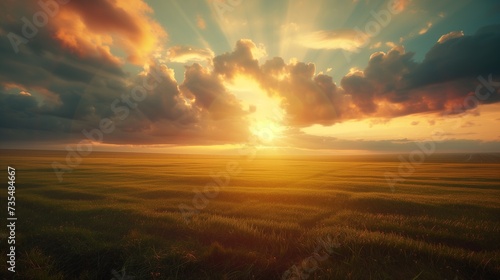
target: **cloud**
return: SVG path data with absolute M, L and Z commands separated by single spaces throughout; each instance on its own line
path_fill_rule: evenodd
M 310 63 L 297 62 L 285 63 L 283 59 L 279 57 L 267 60 L 261 65 L 255 57 L 254 50 L 258 48 L 251 40 L 239 40 L 236 44 L 234 51 L 214 57 L 214 73 L 222 78 L 231 80 L 238 75 L 243 75 L 255 79 L 265 91 L 281 100 L 281 104 L 288 114 L 287 122 L 291 125 L 306 126 L 317 123 L 328 125 L 337 122 L 341 107 L 344 103 L 342 94 L 333 81 L 332 77 L 325 75 L 315 75 L 316 68 L 314 64 Z M 214 78 L 205 73 L 205 80 L 213 81 L 204 87 L 208 90 L 216 86 L 221 87 L 220 82 L 214 83 Z M 197 97 L 198 102 L 204 102 Z M 203 96 L 208 97 L 209 93 Z
M 343 96 L 330 76 L 321 74 L 314 76 L 315 70 L 314 64 L 307 64 L 300 62 L 286 65 L 287 77 L 281 80 L 273 80 L 275 85 L 272 89 L 282 100 L 282 106 L 288 114 L 287 123 L 293 126 L 308 126 L 314 124 L 330 125 L 338 121 L 340 117 L 340 108 L 343 104 Z
M 112 52 L 114 47 L 125 51 L 127 61 L 141 65 L 159 48 L 162 40 L 166 37 L 166 33 L 159 24 L 150 17 L 153 11 L 146 3 L 141 0 L 122 1 L 100 0 L 90 2 L 82 0 L 72 0 L 62 7 L 60 11 L 53 21 L 55 32 L 54 36 L 64 47 L 83 57 L 100 57 L 116 62 L 122 60 Z
M 172 62 L 182 63 L 195 62 L 205 62 L 209 61 L 209 63 L 214 56 L 213 51 L 207 48 L 203 49 L 204 48 L 198 48 L 187 46 L 175 46 L 168 49 L 167 54 L 168 59 Z
M 249 136 L 247 114 L 238 101 L 228 93 L 217 76 L 197 64 L 189 67 L 186 71 L 186 79 L 182 85 L 177 84 L 172 70 L 163 65 L 153 64 L 134 78 L 112 78 L 104 72 L 99 72 L 81 89 L 78 83 L 70 83 L 61 91 L 54 91 L 62 102 L 57 106 L 48 107 L 38 101 L 34 93 L 30 96 L 22 93 L 22 89 L 4 87 L 0 89 L 0 130 L 8 130 L 9 139 L 5 137 L 4 141 L 27 137 L 24 141 L 36 139 L 35 134 L 50 142 L 50 132 L 57 139 L 65 139 L 69 141 L 79 141 L 87 137 L 81 132 L 84 130 L 91 131 L 99 126 L 102 119 L 107 118 L 113 121 L 116 128 L 112 133 L 105 135 L 103 142 L 113 144 L 160 144 L 207 145 L 245 142 Z M 147 91 L 147 96 L 140 103 L 123 97 L 130 94 L 136 85 L 144 85 L 144 79 L 155 81 L 151 75 L 162 80 L 157 86 Z
M 253 79 L 272 97 L 278 99 L 286 114 L 284 120 L 285 124 L 296 129 L 316 124 L 330 125 L 353 119 L 374 118 L 388 120 L 395 117 L 419 113 L 444 113 L 464 103 L 480 84 L 478 76 L 499 81 L 500 71 L 500 58 L 497 54 L 500 38 L 497 27 L 483 27 L 475 34 L 445 39 L 435 44 L 420 63 L 413 59 L 414 54 L 394 44 L 389 52 L 377 52 L 371 55 L 365 69 L 354 68 L 336 84 L 330 75 L 316 73 L 316 65 L 307 62 L 293 61 L 286 63 L 282 57 L 267 58 L 265 48 L 248 39 L 237 40 L 234 50 L 218 55 L 209 50 L 183 46 L 173 46 L 168 52 L 170 60 L 184 63 L 196 62 L 184 68 L 184 80 L 181 84 L 176 81 L 173 69 L 152 60 L 160 38 L 152 39 L 156 24 L 150 20 L 148 7 L 141 1 L 122 3 L 102 1 L 103 10 L 110 13 L 110 17 L 89 22 L 100 13 L 95 4 L 84 5 L 78 1 L 61 11 L 61 17 L 45 29 L 40 29 L 37 37 L 21 48 L 15 58 L 8 38 L 0 37 L 0 130 L 4 141 L 78 141 L 83 139 L 82 131 L 97 128 L 104 117 L 114 121 L 116 128 L 114 132 L 106 135 L 103 142 L 114 144 L 152 144 L 207 145 L 245 142 L 250 134 L 249 121 L 253 110 L 245 107 L 225 86 L 226 82 L 240 75 Z M 124 95 L 129 94 L 135 86 L 151 80 L 161 80 L 156 87 L 147 90 L 147 97 L 135 106 L 127 105 Z M 144 64 L 144 69 L 136 75 L 124 70 L 120 53 L 125 53 L 130 61 Z M 2 33 L 20 31 L 20 24 L 8 18 L 0 20 Z M 338 34 L 326 33 L 325 46 L 330 46 L 330 40 L 355 38 L 351 31 Z M 479 100 L 478 105 L 500 101 L 498 93 L 492 93 L 488 100 Z M 384 143 L 365 143 L 358 143 L 376 149 Z M 208 66 L 196 63 L 212 59 Z M 346 144 L 345 147 L 355 148 L 360 146 Z M 74 15 L 74 21 L 70 22 L 68 15 Z M 132 42 L 137 43 L 137 49 L 131 47 Z
M 371 114 L 377 110 L 377 106 L 373 99 L 374 99 L 375 88 L 373 86 L 366 78 L 364 73 L 361 71 L 360 71 L 349 74 L 342 79 L 341 84 L 347 95 L 351 96 L 352 102 L 356 107 L 357 111 L 358 109 L 361 114 Z
M 393 1 L 393 9 L 396 11 L 401 12 L 407 9 L 411 2 L 410 0 L 397 0 Z
M 223 84 L 221 77 L 198 64 L 194 64 L 191 66 L 186 66 L 185 79 L 180 88 L 184 92 L 188 98 L 193 98 L 195 105 L 209 113 L 210 118 L 217 120 L 234 117 L 244 116 L 246 113 L 235 96 L 229 93 Z
M 439 38 L 437 42 L 441 44 L 451 39 L 458 38 L 460 38 L 464 36 L 464 32 L 462 31 L 453 31 L 448 33 L 444 35 L 443 35 Z
M 385 114 L 376 114 L 379 110 L 379 103 L 387 103 L 382 101 L 392 98 L 389 96 L 398 88 L 402 86 L 403 80 L 403 75 L 415 67 L 415 63 L 413 62 L 411 53 L 405 53 L 401 47 L 397 47 L 390 50 L 387 54 L 383 52 L 378 52 L 371 55 L 367 68 L 362 71 L 359 71 L 346 75 L 341 81 L 342 88 L 352 97 L 353 104 L 358 108 L 361 114 L 366 115 L 385 116 Z
M 316 69 L 314 64 L 294 61 L 287 64 L 281 57 L 276 57 L 268 60 L 260 66 L 253 65 L 252 71 L 246 71 L 247 75 L 254 78 L 261 86 L 265 90 L 271 95 L 281 100 L 281 105 L 287 113 L 285 121 L 288 125 L 297 126 L 301 127 L 316 124 L 330 125 L 339 121 L 340 111 L 346 97 L 333 81 L 332 77 L 324 74 L 315 75 Z M 242 66 L 234 66 L 234 70 Z M 232 55 L 236 55 L 235 51 Z
M 344 29 L 342 30 L 332 30 L 330 31 L 324 30 L 313 32 L 309 34 L 301 36 L 298 43 L 308 48 L 317 49 L 341 49 L 346 51 L 355 52 L 359 50 L 366 42 L 366 35 L 360 34 L 362 33 L 351 29 Z
M 255 43 L 250 40 L 246 39 L 240 39 L 236 44 L 235 50 L 215 57 L 213 60 L 214 68 L 214 72 L 222 75 L 231 80 L 235 75 L 240 74 L 248 74 L 254 76 L 260 71 L 260 68 L 257 56 L 257 54 L 261 54 L 261 52 Z
M 153 53 L 143 53 L 145 69 L 137 75 L 125 74 L 121 62 L 111 57 L 93 54 L 87 50 L 82 54 L 63 44 L 60 39 L 54 36 L 60 30 L 56 24 L 40 30 L 35 38 L 20 48 L 18 55 L 13 55 L 12 47 L 8 39 L 4 37 L 0 38 L 0 129 L 2 136 L 2 143 L 21 143 L 31 141 L 41 145 L 43 141 L 50 143 L 78 142 L 86 137 L 82 132 L 99 128 L 101 120 L 107 118 L 113 121 L 116 128 L 112 133 L 104 135 L 103 142 L 113 144 L 156 144 L 207 145 L 245 142 L 250 134 L 247 121 L 247 112 L 242 109 L 238 101 L 223 87 L 217 87 L 218 77 L 209 70 L 195 67 L 186 70 L 187 77 L 182 85 L 177 84 L 172 69 L 154 62 L 150 57 Z M 140 102 L 127 103 L 135 86 L 145 84 L 144 80 L 153 81 L 157 78 L 161 80 L 156 87 L 147 90 L 147 97 Z M 16 32 L 20 28 L 18 22 L 1 19 L 0 28 L 6 32 Z M 117 27 L 115 23 L 106 22 L 110 27 L 101 27 L 107 30 L 118 28 L 130 28 L 134 32 L 141 32 L 129 26 Z M 85 32 L 94 32 L 89 26 L 85 26 Z M 85 37 L 85 33 L 75 33 L 74 36 Z M 105 33 L 97 30 L 98 37 Z M 201 54 L 208 55 L 208 50 Z
M 400 139 L 374 140 L 350 140 L 331 137 L 318 136 L 306 134 L 300 131 L 292 130 L 287 133 L 288 144 L 292 147 L 299 147 L 303 149 L 333 151 L 354 151 L 358 152 L 362 151 L 379 152 L 397 152 L 408 153 L 418 148 L 414 142 L 420 140 Z M 500 141 L 461 140 L 451 138 L 462 135 L 448 134 L 446 138 L 439 142 L 439 149 L 441 153 L 446 152 L 461 152 L 465 151 L 478 152 L 497 152 L 500 148 Z
M 370 46 L 370 49 L 380 48 L 382 45 L 382 43 L 383 42 L 379 41 L 375 43 Z
M 41 107 L 38 113 L 63 118 L 77 118 L 84 117 L 92 112 L 93 100 L 84 98 L 85 89 L 96 73 L 101 73 L 114 81 L 119 81 L 125 79 L 126 75 L 119 64 L 114 61 L 97 57 L 81 57 L 63 46 L 53 37 L 56 30 L 47 25 L 47 28 L 40 28 L 35 38 L 25 45 L 21 46 L 17 55 L 13 55 L 12 47 L 8 39 L 4 37 L 0 38 L 0 59 L 2 63 L 0 67 L 0 84 L 7 92 L 11 86 L 30 93 Z M 0 21 L 1 28 L 9 32 L 17 32 L 20 28 L 20 24 Z M 105 102 L 109 99 L 103 95 Z
M 500 73 L 498 57 L 494 46 L 500 45 L 500 34 L 492 28 L 483 28 L 481 33 L 470 36 L 465 36 L 434 45 L 421 63 L 413 60 L 414 53 L 406 52 L 403 47 L 392 44 L 393 48 L 387 53 L 379 52 L 372 54 L 365 69 L 354 69 L 342 78 L 339 86 L 335 84 L 330 76 L 323 74 L 316 74 L 315 64 L 295 61 L 288 64 L 278 57 L 268 60 L 261 64 L 254 58 L 250 51 L 256 45 L 247 40 L 237 42 L 235 51 L 214 58 L 215 72 L 230 79 L 237 74 L 243 74 L 254 78 L 271 95 L 281 99 L 281 105 L 287 114 L 285 119 L 288 125 L 302 127 L 315 124 L 330 125 L 350 119 L 375 118 L 391 118 L 419 113 L 460 113 L 474 108 L 481 103 L 491 103 L 500 101 L 499 95 L 492 95 L 486 100 L 477 100 L 477 104 L 471 107 L 465 103 L 479 84 L 478 75 L 484 75 L 484 79 L 490 79 L 488 75 L 493 73 L 492 80 L 497 81 Z
M 397 44 L 391 41 L 389 41 L 385 43 L 385 45 L 391 48 L 394 48 L 398 46 Z
M 141 80 L 152 73 L 162 80 L 148 95 L 142 102 L 138 103 L 137 109 L 131 110 L 130 116 L 122 122 L 116 120 L 119 125 L 117 131 L 110 135 L 106 142 L 116 144 L 166 144 L 189 145 L 209 145 L 235 143 L 241 143 L 247 141 L 250 135 L 247 118 L 248 112 L 244 111 L 238 100 L 228 92 L 221 82 L 220 78 L 212 72 L 198 64 L 186 67 L 185 78 L 184 82 L 180 85 L 175 81 L 173 70 L 168 68 L 164 65 L 155 64 L 138 76 L 135 84 L 141 84 Z
M 498 81 L 500 73 L 500 59 L 496 53 L 495 46 L 500 45 L 500 34 L 496 28 L 484 27 L 473 36 L 464 36 L 438 43 L 427 53 L 424 60 L 420 63 L 413 61 L 413 53 L 407 53 L 399 47 L 394 48 L 386 54 L 381 52 L 376 53 L 371 56 L 367 68 L 347 75 L 342 79 L 341 84 L 346 93 L 352 97 L 352 102 L 362 115 L 373 117 L 394 117 L 416 113 L 431 112 L 462 112 L 476 107 L 465 104 L 467 100 L 471 99 L 480 82 L 478 76 L 483 75 L 483 79 Z M 499 102 L 500 97 L 492 91 L 490 96 L 483 101 L 476 98 L 477 104 Z
M 434 84 L 442 82 L 464 79 L 472 79 L 472 84 L 460 91 L 462 97 L 475 89 L 475 84 L 479 75 L 499 74 L 500 57 L 496 54 L 497 50 L 496 46 L 500 45 L 500 29 L 484 29 L 484 32 L 462 37 L 461 32 L 444 35 L 450 37 L 434 45 L 427 53 L 424 60 L 420 63 L 416 69 L 407 75 L 407 80 L 412 87 L 417 87 Z
M 433 25 L 433 23 L 432 22 L 428 22 L 426 25 L 426 26 L 419 30 L 418 34 L 421 35 L 422 35 L 428 32 L 428 31 Z

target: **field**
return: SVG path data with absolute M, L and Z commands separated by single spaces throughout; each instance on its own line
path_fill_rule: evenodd
M 384 175 L 387 171 L 397 173 L 400 163 L 396 155 L 361 157 L 277 157 L 256 155 L 254 159 L 242 156 L 197 156 L 95 152 L 86 157 L 72 172 L 64 174 L 63 181 L 59 182 L 51 166 L 53 161 L 63 162 L 67 152 L 1 150 L 0 162 L 5 170 L 4 187 L 7 183 L 7 165 L 16 168 L 16 279 L 393 279 L 500 279 L 500 162 L 498 155 L 437 155 L 416 166 L 414 172 L 391 190 Z M 14 274 L 6 270 L 7 233 L 3 225 L 1 243 L 1 278 L 10 278 Z M 1 193 L 2 203 L 6 206 L 7 187 Z M 2 209 L 5 224 L 6 211 Z

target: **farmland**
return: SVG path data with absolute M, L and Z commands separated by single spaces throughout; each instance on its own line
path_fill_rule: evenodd
M 500 161 L 498 155 L 436 155 L 415 166 L 414 172 L 391 189 L 385 177 L 386 172 L 397 173 L 400 165 L 396 155 L 324 157 L 230 156 L 144 154 L 94 152 L 59 181 L 51 166 L 53 161 L 64 161 L 66 152 L 2 150 L 1 167 L 13 166 L 16 170 L 17 252 L 16 279 L 108 279 L 122 275 L 136 279 L 283 279 L 331 279 L 500 279 Z M 7 232 L 2 230 L 2 278 L 11 276 L 6 268 Z M 6 188 L 1 195 L 3 202 L 7 192 Z

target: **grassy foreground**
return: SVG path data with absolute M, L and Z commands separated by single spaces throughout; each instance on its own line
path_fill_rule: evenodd
M 15 275 L 7 270 L 6 262 L 7 246 L 5 225 L 1 233 L 1 278 L 30 279 L 110 279 L 125 275 L 124 279 L 201 279 L 500 279 L 500 165 L 496 160 L 472 161 L 466 157 L 437 157 L 417 166 L 414 172 L 392 192 L 384 176 L 386 171 L 397 173 L 400 162 L 393 156 L 372 158 L 350 157 L 293 157 L 283 158 L 258 156 L 251 160 L 245 157 L 227 157 L 92 153 L 59 183 L 51 167 L 53 161 L 65 162 L 66 152 L 2 151 L 0 161 L 5 174 L 3 185 L 7 185 L 7 165 L 16 168 L 17 263 Z M 7 188 L 1 191 L 2 208 L 6 207 Z

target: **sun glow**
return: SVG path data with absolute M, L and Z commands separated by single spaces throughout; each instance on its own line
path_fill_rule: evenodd
M 272 144 L 274 140 L 275 140 L 284 136 L 282 134 L 285 128 L 277 122 L 270 120 L 266 120 L 262 121 L 259 121 L 253 124 L 250 128 L 251 132 L 259 139 L 262 144 L 267 145 Z
M 244 106 L 248 108 L 249 112 L 250 125 L 249 129 L 259 140 L 264 145 L 272 145 L 274 141 L 282 137 L 286 127 L 283 123 L 284 117 L 284 111 L 280 105 L 280 100 L 269 96 L 264 89 L 262 89 L 256 81 L 243 75 L 238 75 L 231 82 L 225 83 L 228 90 L 236 96 Z

